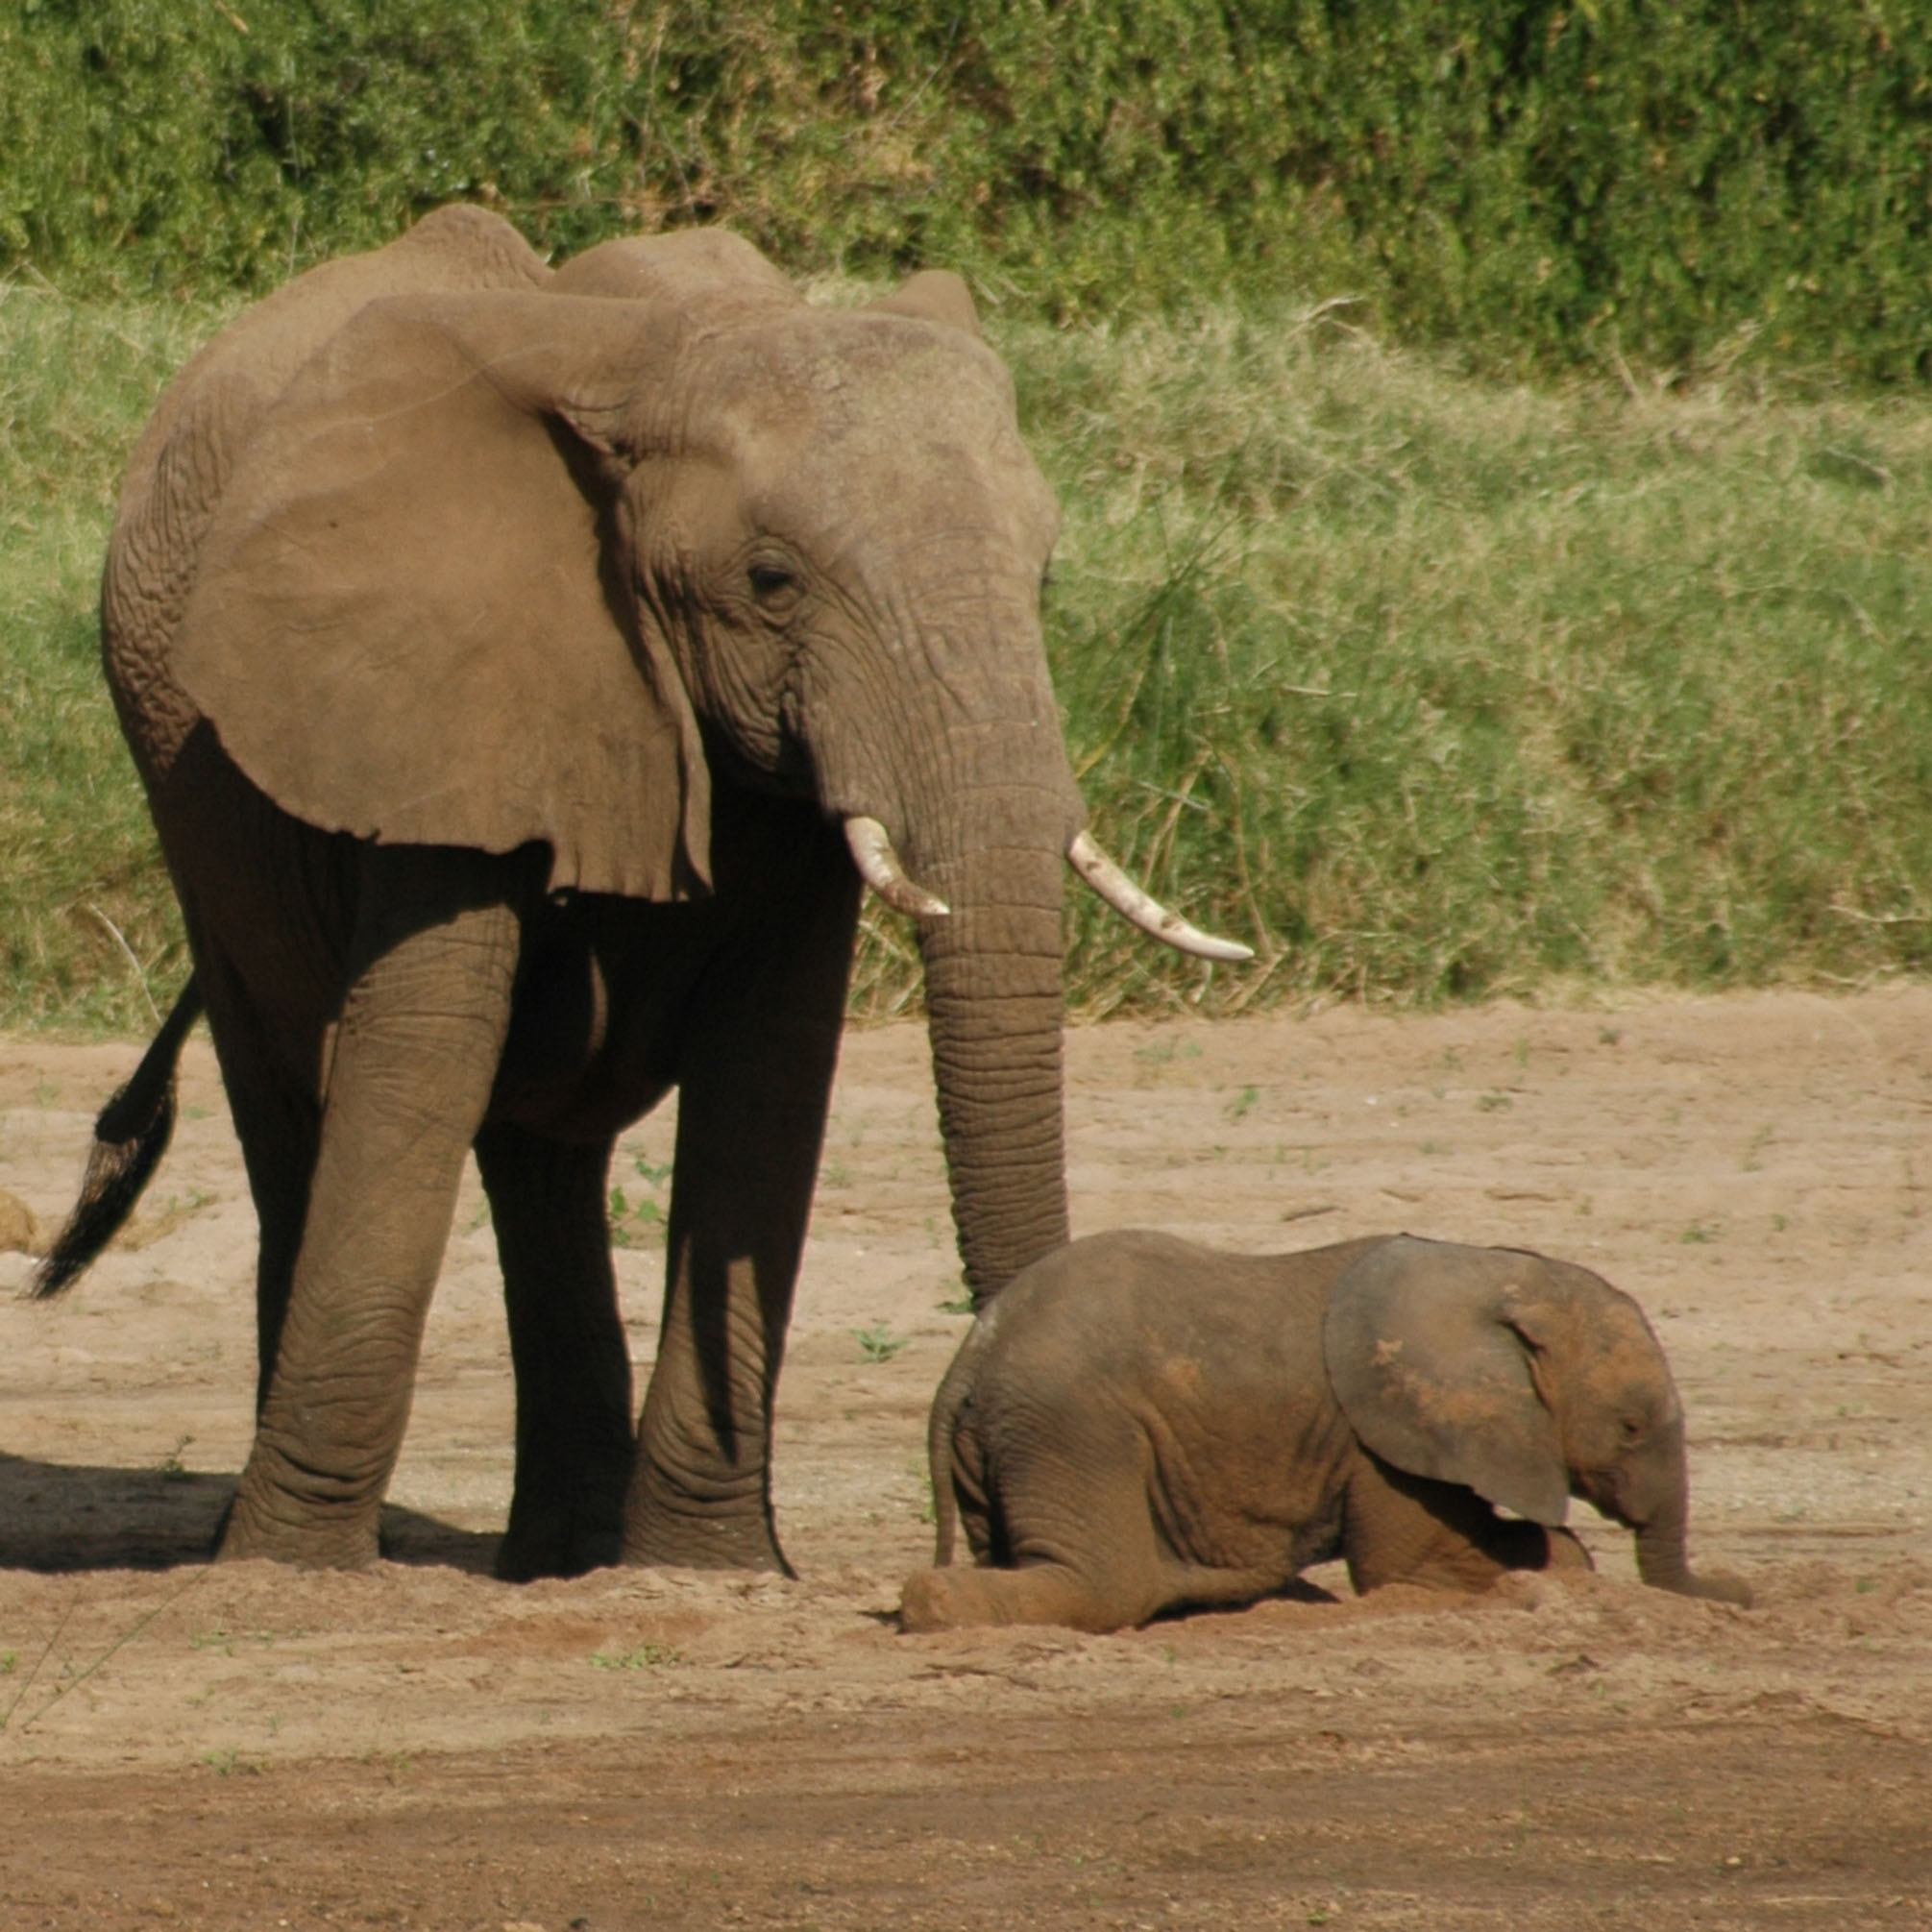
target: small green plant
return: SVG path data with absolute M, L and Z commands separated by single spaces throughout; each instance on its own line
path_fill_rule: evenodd
M 646 1641 L 626 1650 L 593 1653 L 589 1660 L 592 1668 L 604 1671 L 631 1671 L 653 1670 L 679 1666 L 684 1660 L 680 1652 L 671 1646 L 651 1641 Z
M 908 1346 L 911 1338 L 894 1335 L 886 1322 L 877 1321 L 866 1328 L 852 1332 L 866 1360 L 872 1363 L 884 1363 Z
M 915 1458 L 906 1464 L 907 1474 L 912 1477 L 917 1487 L 917 1509 L 918 1522 L 931 1527 L 937 1519 L 930 1467 L 925 1458 Z
M 234 1775 L 260 1775 L 268 1769 L 265 1760 L 242 1757 L 235 1749 L 219 1749 L 203 1752 L 201 1761 L 215 1773 L 217 1776 L 225 1778 Z
M 1244 1087 L 1236 1097 L 1224 1110 L 1227 1118 L 1237 1123 L 1257 1105 L 1259 1096 L 1258 1088 L 1252 1085 Z
M 12 1675 L 15 1670 L 18 1662 L 18 1654 L 14 1650 L 0 1651 L 0 1675 Z
M 237 1645 L 272 1646 L 277 1641 L 277 1633 L 271 1629 L 258 1629 L 242 1632 L 232 1632 L 218 1625 L 208 1631 L 190 1633 L 189 1642 L 192 1650 L 217 1650 L 224 1655 L 233 1655 Z
M 1492 1091 L 1479 1095 L 1477 1102 L 1478 1109 L 1486 1113 L 1508 1110 L 1513 1104 L 1509 1096 L 1500 1092 Z
M 969 1292 L 944 1297 L 935 1305 L 938 1311 L 953 1315 L 970 1315 L 974 1313 L 974 1305 Z
M 1719 1230 L 1715 1226 L 1695 1220 L 1684 1229 L 1679 1237 L 1680 1243 L 1688 1245 L 1711 1243 L 1718 1238 Z
M 192 1480 L 192 1474 L 182 1461 L 182 1452 L 196 1439 L 191 1433 L 183 1433 L 178 1437 L 173 1449 L 161 1455 L 155 1469 L 163 1481 L 182 1482 Z
M 633 1205 L 621 1186 L 613 1186 L 609 1191 L 608 1213 L 611 1244 L 615 1247 L 628 1249 L 651 1245 L 662 1238 L 667 1217 L 654 1200 L 641 1199 Z
M 1134 1059 L 1154 1065 L 1166 1065 L 1178 1059 L 1190 1060 L 1200 1057 L 1202 1050 L 1198 1042 L 1192 1039 L 1169 1037 L 1134 1051 Z

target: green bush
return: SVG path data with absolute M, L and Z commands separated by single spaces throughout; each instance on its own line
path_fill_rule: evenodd
M 1083 893 L 1071 901 L 1068 986 L 1085 1014 L 1350 996 L 1420 1003 L 1589 986 L 1832 983 L 1932 966 L 1932 417 L 1918 399 L 1864 395 L 1787 399 L 1711 382 L 1683 395 L 1584 381 L 1534 388 L 1474 379 L 1431 354 L 1382 349 L 1326 316 L 1276 306 L 1122 328 L 995 319 L 995 338 L 1016 374 L 1024 427 L 1067 512 L 1046 616 L 1068 739 L 1098 834 L 1133 870 L 1198 921 L 1256 943 L 1259 966 L 1205 969 L 1137 937 Z M 80 304 L 0 284 L 0 1024 L 149 1028 L 124 939 L 164 1002 L 187 971 L 177 915 L 97 664 L 94 599 L 118 470 L 156 390 L 223 312 L 167 303 Z M 853 1003 L 873 1015 L 913 1008 L 920 980 L 904 920 L 869 913 Z
M 1888 379 L 1932 377 L 1932 14 L 1906 0 L 1790 0 L 1775 9 L 1721 0 L 1389 0 L 1371 8 L 1341 0 L 992 0 L 967 11 L 892 0 L 697 5 L 662 0 L 21 0 L 0 26 L 0 252 L 77 290 L 258 289 L 320 257 L 381 240 L 428 206 L 462 196 L 499 205 L 542 244 L 569 250 L 616 232 L 728 218 L 795 270 L 881 272 L 937 259 L 967 269 L 990 301 L 1060 319 L 1209 305 L 1228 293 L 1276 300 L 1344 294 L 1409 340 L 1455 341 L 1486 364 L 1602 359 L 1700 371 L 1756 353 Z

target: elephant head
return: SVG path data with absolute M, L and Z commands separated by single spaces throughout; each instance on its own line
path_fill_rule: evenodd
M 1685 1555 L 1688 1500 L 1682 1410 L 1666 1358 L 1637 1304 L 1591 1272 L 1523 1251 L 1460 1247 L 1403 1235 L 1375 1246 L 1336 1283 L 1325 1317 L 1323 1349 L 1331 1384 L 1356 1434 L 1378 1457 L 1412 1475 L 1467 1486 L 1496 1504 L 1550 1528 L 1562 1524 L 1572 1494 L 1635 1532 L 1639 1571 L 1646 1583 L 1686 1594 L 1746 1603 L 1749 1593 L 1734 1578 L 1694 1576 Z
M 172 671 L 238 767 L 282 808 L 313 825 L 380 842 L 550 850 L 550 889 L 681 900 L 712 891 L 711 793 L 723 782 L 809 799 L 844 823 L 855 862 L 881 895 L 917 919 L 961 1253 L 978 1299 L 1067 1235 L 1060 1108 L 1061 891 L 1067 859 L 1170 942 L 1241 958 L 1139 898 L 1090 843 L 1061 736 L 1042 644 L 1039 594 L 1059 513 L 1017 431 L 1010 378 L 979 336 L 964 283 L 926 274 L 868 310 L 817 310 L 742 240 L 706 231 L 594 248 L 539 285 L 417 293 L 368 302 L 310 357 L 269 407 L 237 462 L 205 543 Z

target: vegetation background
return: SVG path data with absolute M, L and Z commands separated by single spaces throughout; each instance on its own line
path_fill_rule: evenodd
M 1196 917 L 1255 939 L 1262 964 L 1237 973 L 1155 960 L 1080 908 L 1074 915 L 1073 996 L 1087 1010 L 1345 994 L 1427 1001 L 1620 981 L 1711 985 L 1922 970 L 1932 962 L 1932 15 L 1894 0 L 1539 4 L 1011 0 L 951 12 L 925 4 L 644 5 L 635 0 L 17 0 L 0 20 L 0 1023 L 142 1027 L 137 965 L 163 997 L 185 968 L 163 878 L 94 663 L 93 591 L 120 461 L 160 384 L 243 298 L 454 197 L 483 201 L 563 253 L 615 232 L 724 218 L 833 298 L 927 260 L 962 267 L 1019 379 L 1027 428 L 1070 513 L 1048 616 L 1070 741 L 1108 841 Z M 854 998 L 877 1012 L 917 996 L 906 936 L 888 918 L 869 925 Z

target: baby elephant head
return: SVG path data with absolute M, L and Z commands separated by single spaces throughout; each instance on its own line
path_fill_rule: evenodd
M 1639 1571 L 1646 1583 L 1686 1594 L 1748 1603 L 1749 1593 L 1736 1578 L 1694 1576 L 1685 1554 L 1688 1499 L 1682 1410 L 1664 1354 L 1636 1303 L 1589 1271 L 1523 1251 L 1466 1247 L 1404 1236 L 1370 1249 L 1335 1284 L 1325 1318 L 1324 1354 L 1332 1386 L 1355 1432 L 1377 1456 L 1412 1475 L 1468 1486 L 1495 1504 L 1548 1527 L 1561 1525 L 1572 1494 L 1635 1532 Z

